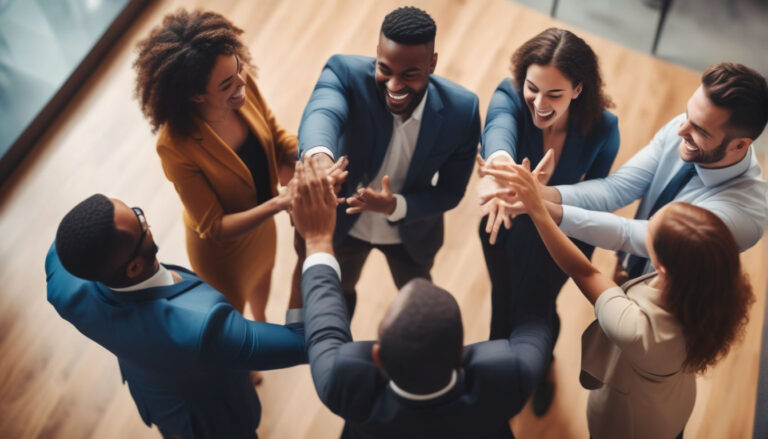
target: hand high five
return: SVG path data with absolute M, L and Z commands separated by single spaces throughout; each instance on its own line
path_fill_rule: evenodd
M 337 200 L 330 181 L 326 178 L 326 172 L 318 166 L 310 156 L 307 163 L 297 162 L 295 171 L 291 215 L 296 229 L 308 244 L 312 241 L 326 241 L 330 243 L 335 229 Z
M 507 230 L 511 227 L 512 221 L 517 215 L 526 213 L 526 207 L 517 196 L 514 188 L 510 186 L 509 175 L 515 172 L 515 167 L 522 167 L 510 161 L 498 161 L 487 163 L 479 156 L 477 157 L 478 169 L 481 180 L 478 186 L 478 194 L 480 201 L 482 215 L 488 215 L 485 232 L 490 234 L 489 241 L 492 245 L 496 242 L 499 230 L 503 223 Z M 549 168 L 554 157 L 553 150 L 548 150 L 533 172 L 536 177 L 537 185 L 541 184 L 548 179 L 548 174 L 545 170 Z M 526 157 L 523 161 L 522 168 L 530 170 L 530 162 Z

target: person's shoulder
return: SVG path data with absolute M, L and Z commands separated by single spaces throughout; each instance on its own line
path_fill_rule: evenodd
M 451 80 L 444 77 L 432 74 L 430 77 L 430 81 L 439 92 L 448 99 L 468 103 L 476 103 L 478 98 L 476 94 L 463 86 Z
M 609 110 L 605 108 L 602 113 L 602 124 L 604 129 L 611 130 L 618 126 L 618 116 Z
M 336 68 L 343 68 L 350 71 L 365 71 L 370 70 L 371 66 L 375 63 L 375 58 L 359 55 L 333 54 L 327 61 L 327 66 L 333 69 Z

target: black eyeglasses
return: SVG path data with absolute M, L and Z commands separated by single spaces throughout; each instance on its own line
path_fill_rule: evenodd
M 124 265 L 129 264 L 133 259 L 137 257 L 140 251 L 145 238 L 149 230 L 149 226 L 146 220 L 145 214 L 141 208 L 137 207 L 131 207 L 132 210 L 136 216 L 138 221 L 141 228 L 141 234 L 137 244 L 135 248 L 130 257 Z

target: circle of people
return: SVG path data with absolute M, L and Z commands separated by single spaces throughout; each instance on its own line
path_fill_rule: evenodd
M 648 144 L 611 175 L 619 144 L 618 123 L 604 90 L 596 55 L 580 36 L 552 27 L 529 39 L 511 55 L 511 77 L 502 80 L 491 97 L 482 134 L 477 95 L 434 73 L 436 24 L 424 10 L 404 6 L 384 17 L 375 57 L 335 55 L 328 60 L 306 105 L 297 135 L 281 127 L 261 95 L 241 30 L 218 13 L 180 10 L 165 17 L 138 46 L 136 96 L 157 137 L 157 151 L 165 173 L 183 202 L 187 252 L 193 270 L 158 263 L 155 240 L 143 210 L 97 193 L 78 204 L 62 220 L 46 260 L 48 301 L 78 330 L 115 354 L 143 421 L 171 438 L 255 438 L 262 410 L 253 383 L 261 379 L 257 371 L 309 363 L 318 396 L 329 409 L 345 419 L 342 438 L 446 438 L 513 437 L 508 422 L 532 396 L 534 413 L 545 414 L 555 389 L 549 371 L 560 324 L 554 301 L 569 276 L 594 307 L 596 319 L 582 334 L 581 384 L 589 391 L 587 418 L 591 437 L 680 438 L 695 403 L 696 376 L 720 360 L 743 332 L 753 295 L 738 256 L 761 238 L 768 213 L 766 183 L 752 145 L 768 121 L 768 87 L 763 76 L 742 64 L 722 63 L 707 68 L 683 112 L 663 126 Z M 444 237 L 443 213 L 459 204 L 476 163 L 482 222 L 478 230 L 493 290 L 490 341 L 464 346 L 461 313 L 453 295 L 431 283 L 430 270 Z M 379 325 L 377 341 L 353 341 L 349 325 L 356 305 L 356 284 L 367 256 L 374 248 L 384 253 L 399 293 Z M 297 260 L 285 326 L 264 322 L 277 242 L 274 215 L 284 210 L 291 214 Z M 618 252 L 615 273 L 601 273 L 589 260 L 595 245 Z M 628 220 L 610 212 L 641 199 L 636 217 Z M 247 303 L 255 320 L 242 317 Z

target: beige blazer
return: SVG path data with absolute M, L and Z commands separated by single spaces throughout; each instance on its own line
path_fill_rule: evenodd
M 595 439 L 620 437 L 627 438 L 673 438 L 682 430 L 693 408 L 695 400 L 695 375 L 683 371 L 682 366 L 687 354 L 682 328 L 674 316 L 664 309 L 662 291 L 649 286 L 644 282 L 657 274 L 652 273 L 628 282 L 622 288 L 614 287 L 602 293 L 595 304 L 596 319 L 582 334 L 582 368 L 580 380 L 584 387 L 591 390 L 587 411 L 590 433 Z

